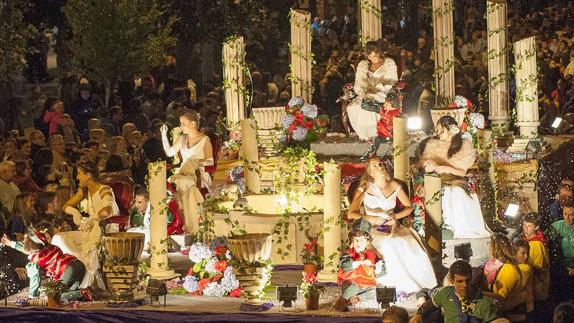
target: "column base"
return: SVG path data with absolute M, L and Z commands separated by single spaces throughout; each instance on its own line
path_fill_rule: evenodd
M 336 269 L 334 273 L 330 269 L 324 268 L 317 274 L 317 280 L 321 282 L 337 282 L 338 280 L 338 274 Z
M 151 278 L 159 280 L 169 280 L 180 276 L 176 273 L 173 269 L 157 268 L 150 267 L 152 268 L 149 268 L 147 273 L 149 274 Z

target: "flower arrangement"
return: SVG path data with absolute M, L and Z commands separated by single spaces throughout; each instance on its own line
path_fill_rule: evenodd
M 237 139 L 230 139 L 224 143 L 224 147 L 230 152 L 235 152 L 235 153 L 239 152 L 240 149 L 242 144 L 241 140 Z
M 186 291 L 194 295 L 202 295 L 216 297 L 222 297 L 226 296 L 239 297 L 242 292 L 239 286 L 239 282 L 236 278 L 233 272 L 233 267 L 228 263 L 232 256 L 225 243 L 213 243 L 209 246 L 198 241 L 189 248 L 189 258 L 193 264 L 184 280 L 183 286 Z
M 473 110 L 473 103 L 469 100 L 463 96 L 459 95 L 455 96 L 454 101 L 450 102 L 447 100 L 443 101 L 442 104 L 438 104 L 435 106 L 430 108 L 433 110 L 448 110 L 465 108 L 469 110 Z
M 350 102 L 352 101 L 358 96 L 354 90 L 353 84 L 351 83 L 347 83 L 343 86 L 342 91 L 343 89 L 343 95 L 339 97 L 336 101 L 336 103 L 345 102 Z
M 328 117 L 323 115 L 319 116 L 319 112 L 316 105 L 305 103 L 304 99 L 300 97 L 293 97 L 288 103 L 285 108 L 286 114 L 283 118 L 282 123 L 282 128 L 284 132 L 284 141 L 282 144 L 283 147 L 298 146 L 309 148 L 310 144 L 318 140 L 320 135 L 326 131 L 326 127 L 328 123 Z
M 317 297 L 325 290 L 324 286 L 317 286 L 317 280 L 316 273 L 311 273 L 303 272 L 303 278 L 299 290 L 304 297 L 304 298 Z
M 313 239 L 309 242 L 304 244 L 304 247 L 300 255 L 304 264 L 313 264 L 320 265 L 322 264 L 322 260 L 321 256 L 318 255 L 317 244 L 317 240 Z

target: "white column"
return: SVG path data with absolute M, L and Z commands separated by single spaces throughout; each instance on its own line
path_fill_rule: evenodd
M 290 74 L 292 90 L 292 96 L 299 96 L 309 103 L 311 102 L 312 88 L 312 76 L 311 72 L 313 63 L 313 59 L 311 51 L 311 17 L 309 12 L 302 10 L 293 9 L 290 11 L 291 31 L 291 42 L 289 46 L 291 55 Z
M 538 110 L 537 72 L 536 57 L 536 48 L 535 37 L 534 36 L 515 42 L 514 51 L 516 69 L 516 94 L 517 124 L 520 129 L 520 136 L 528 138 L 534 138 L 538 136 L 539 117 Z
M 454 66 L 455 65 L 454 54 L 453 10 L 454 8 L 453 0 L 432 0 L 433 29 L 434 45 L 435 76 L 436 102 L 441 103 L 446 100 L 450 102 L 454 99 L 455 93 Z
M 407 126 L 407 119 L 402 117 L 393 117 L 393 150 L 394 178 L 398 179 L 406 183 L 409 171 L 409 153 L 408 138 L 409 138 Z
M 245 119 L 246 91 L 245 80 L 245 47 L 243 37 L 236 37 L 226 41 L 223 45 L 224 87 L 225 91 L 225 97 L 227 113 L 227 123 L 232 126 L 238 124 L 241 120 Z
M 258 150 L 257 135 L 257 128 L 256 121 L 251 118 L 249 119 L 245 119 L 241 121 L 242 137 L 242 145 L 244 164 L 244 169 L 245 183 L 248 191 L 252 193 L 259 194 L 260 192 L 260 174 Z
M 381 39 L 383 36 L 383 32 L 382 28 L 383 22 L 381 0 L 358 0 L 360 11 L 360 42 L 364 44 L 369 41 L 375 41 Z
M 509 113 L 508 80 L 508 58 L 507 29 L 507 6 L 506 1 L 487 1 L 488 54 L 489 95 L 489 118 L 495 131 L 503 133 L 508 129 Z
M 324 268 L 317 274 L 317 280 L 324 282 L 337 282 L 337 273 L 339 265 L 341 241 L 341 227 L 339 223 L 341 214 L 341 167 L 337 164 L 324 162 L 324 215 L 323 222 L 324 254 Z
M 151 264 L 148 273 L 152 278 L 163 280 L 174 278 L 176 275 L 174 271 L 168 267 L 168 258 L 167 254 L 168 250 L 167 219 L 167 209 L 166 200 L 167 196 L 166 185 L 166 165 L 165 161 L 161 161 L 148 164 L 149 192 L 151 206 L 150 229 L 150 242 Z

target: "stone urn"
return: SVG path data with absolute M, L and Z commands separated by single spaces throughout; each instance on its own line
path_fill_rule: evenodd
M 144 243 L 145 235 L 142 233 L 120 232 L 108 234 L 102 237 L 102 243 L 107 254 L 111 261 L 119 265 L 133 265 L 138 263 L 144 247 Z
M 263 291 L 271 277 L 272 267 L 268 262 L 271 255 L 272 247 L 272 235 L 265 233 L 252 233 L 228 237 L 228 242 L 232 255 L 239 261 L 240 265 L 234 269 L 234 274 L 238 280 L 243 293 L 246 304 L 258 305 L 263 303 Z
M 459 108 L 455 109 L 431 109 L 431 116 L 433 123 L 433 125 L 437 125 L 436 124 L 441 117 L 446 116 L 450 116 L 454 118 L 457 122 L 459 126 L 460 127 L 464 121 L 465 115 L 467 111 L 467 108 Z
M 265 233 L 248 233 L 250 234 L 237 235 L 229 237 L 228 241 L 231 253 L 235 257 L 242 263 L 246 263 L 250 264 L 256 262 L 267 261 L 270 257 L 272 249 L 272 235 Z

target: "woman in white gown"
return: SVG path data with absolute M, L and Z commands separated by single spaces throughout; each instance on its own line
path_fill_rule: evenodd
M 363 60 L 357 65 L 355 79 L 353 88 L 357 96 L 347 107 L 347 111 L 350 123 L 361 140 L 368 140 L 377 136 L 377 123 L 380 117 L 380 111 L 375 107 L 380 107 L 386 100 L 387 94 L 398 81 L 398 75 L 397 66 L 394 60 L 385 56 L 385 46 L 383 41 L 371 41 L 366 44 L 364 52 L 368 60 Z M 373 107 L 375 111 L 365 110 L 367 106 Z
M 352 219 L 364 218 L 373 224 L 373 228 L 371 234 L 373 238 L 372 245 L 384 260 L 386 272 L 382 277 L 377 278 L 377 284 L 394 287 L 400 292 L 411 293 L 416 292 L 423 288 L 431 288 L 437 285 L 435 274 L 421 239 L 414 230 L 401 225 L 396 221 L 409 215 L 413 209 L 407 194 L 398 182 L 391 178 L 392 170 L 392 165 L 389 159 L 375 157 L 369 159 L 366 164 L 366 169 L 350 207 L 348 216 Z M 395 214 L 394 212 L 398 199 L 404 208 Z M 360 212 L 361 205 L 364 205 L 364 214 Z
M 98 256 L 100 249 L 100 245 L 102 233 L 100 225 L 100 221 L 119 214 L 119 210 L 115 200 L 113 191 L 109 186 L 103 185 L 97 182 L 98 174 L 97 166 L 92 162 L 84 161 L 78 164 L 77 169 L 78 172 L 77 177 L 79 184 L 79 190 L 71 199 L 64 203 L 63 209 L 66 214 L 73 216 L 73 221 L 79 227 L 78 231 L 71 231 L 59 233 L 54 236 L 52 240 L 52 244 L 58 246 L 65 253 L 71 254 L 83 262 L 86 268 L 86 274 L 81 285 L 82 289 L 91 285 L 96 278 L 99 287 L 104 288 L 103 281 L 98 271 L 100 267 Z M 86 199 L 85 209 L 90 216 L 86 218 L 82 217 L 76 206 Z
M 463 138 L 459 127 L 455 119 L 449 116 L 443 116 L 437 122 L 435 129 L 435 135 L 421 144 L 421 156 L 420 165 L 427 172 L 435 172 L 440 174 L 443 183 L 442 204 L 444 226 L 453 232 L 453 238 L 481 238 L 488 237 L 492 234 L 485 225 L 477 195 L 469 186 L 464 176 L 474 163 L 476 156 L 476 152 L 470 141 Z
M 199 124 L 200 118 L 198 113 L 192 110 L 187 110 L 180 118 L 180 126 L 182 135 L 175 139 L 172 147 L 169 142 L 167 135 L 167 126 L 163 125 L 161 129 L 163 149 L 169 158 L 181 152 L 182 162 L 181 166 L 176 174 L 170 177 L 170 181 L 176 184 L 178 198 L 183 208 L 185 230 L 188 234 L 197 232 L 199 219 L 200 215 L 198 205 L 203 202 L 203 198 L 197 187 L 197 182 L 201 180 L 201 187 L 206 189 L 210 193 L 212 186 L 212 180 L 209 173 L 205 172 L 204 166 L 214 166 L 213 149 L 210 138 L 200 131 Z

